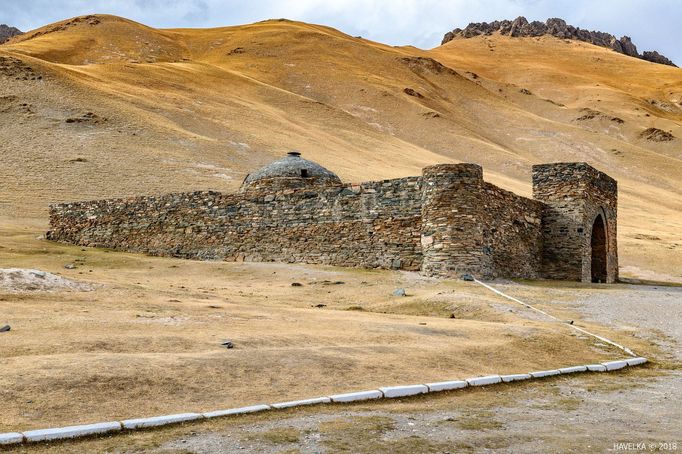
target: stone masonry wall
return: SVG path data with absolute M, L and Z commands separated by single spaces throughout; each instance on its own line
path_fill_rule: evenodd
M 541 276 L 543 241 L 541 222 L 544 204 L 515 194 L 484 182 L 481 191 L 481 198 L 483 202 L 483 230 L 485 242 L 484 251 L 490 258 L 489 262 L 490 270 L 487 276 L 498 277 L 536 278 Z
M 421 265 L 421 247 L 419 242 L 421 225 L 421 200 L 420 177 L 321 188 L 266 190 L 232 194 L 205 192 L 170 194 L 158 197 L 142 197 L 63 204 L 51 206 L 49 239 L 86 246 L 97 246 L 157 255 L 201 259 L 296 262 L 418 270 Z
M 452 164 L 427 167 L 423 171 L 422 242 L 424 250 L 424 261 L 422 268 L 423 274 L 445 277 L 457 276 L 462 273 L 469 273 L 479 277 L 538 277 L 540 272 L 542 244 L 541 219 L 543 204 L 514 194 L 483 181 L 481 167 L 474 164 Z
M 618 277 L 617 242 L 617 185 L 616 181 L 585 163 L 556 163 L 533 166 L 533 197 L 546 204 L 542 219 L 544 243 L 543 256 L 543 278 L 560 279 L 591 282 L 591 237 L 594 220 L 600 212 L 605 217 L 607 242 L 607 282 L 615 282 Z
M 255 186 L 238 193 L 197 192 L 51 205 L 48 239 L 85 246 L 103 247 L 150 254 L 207 260 L 296 262 L 348 266 L 418 270 L 427 276 L 454 277 L 466 273 L 485 278 L 497 277 L 548 278 L 578 280 L 589 279 L 591 227 L 597 214 L 602 213 L 606 220 L 608 282 L 617 279 L 616 213 L 617 198 L 615 181 L 584 163 L 533 166 L 534 200 L 522 197 L 483 181 L 481 167 L 474 164 L 451 164 L 426 167 L 422 176 L 358 184 L 317 185 L 310 181 L 292 185 L 283 181 Z
M 590 231 L 598 215 L 602 216 L 606 225 L 606 255 L 607 283 L 615 283 L 618 279 L 617 230 L 617 182 L 604 173 L 591 169 L 593 171 L 585 191 L 585 210 L 584 221 L 586 228 L 586 233 Z M 590 235 L 586 235 L 584 239 L 584 245 L 582 261 L 582 281 L 586 282 L 591 279 Z

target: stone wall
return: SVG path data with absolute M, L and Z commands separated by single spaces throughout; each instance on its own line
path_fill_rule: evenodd
M 208 260 L 296 262 L 377 268 L 420 270 L 427 276 L 456 277 L 466 273 L 485 278 L 506 277 L 590 280 L 592 260 L 590 241 L 595 218 L 601 214 L 606 224 L 605 280 L 612 282 L 617 279 L 617 249 L 616 236 L 617 190 L 615 181 L 584 163 L 533 166 L 534 200 L 522 197 L 483 181 L 481 166 L 473 164 L 452 164 L 431 166 L 424 169 L 422 176 L 358 184 L 317 185 L 314 181 L 261 181 L 238 193 L 197 192 L 148 197 L 70 203 L 51 206 L 49 240 L 159 255 Z
M 584 191 L 585 203 L 585 215 L 584 220 L 586 232 L 590 232 L 597 216 L 601 216 L 604 220 L 606 227 L 606 283 L 615 283 L 618 279 L 617 229 L 617 182 L 606 174 L 589 167 L 589 178 Z M 587 282 L 591 280 L 590 267 L 591 269 L 590 238 L 587 234 L 584 239 L 584 245 L 582 259 L 582 281 Z
M 417 270 L 421 267 L 421 200 L 420 177 L 408 178 L 334 187 L 268 190 L 250 190 L 244 193 L 232 194 L 205 192 L 170 194 L 159 197 L 142 197 L 63 204 L 51 206 L 49 239 L 81 245 L 102 247 L 167 256 L 212 260 L 303 262 L 347 266 L 394 268 Z
M 533 197 L 547 204 L 542 217 L 544 243 L 542 268 L 544 278 L 574 280 L 591 282 L 591 247 L 592 227 L 598 214 L 602 214 L 606 225 L 607 282 L 615 282 L 618 278 L 617 241 L 617 184 L 615 180 L 585 163 L 558 163 L 533 166 Z
M 482 217 L 484 240 L 484 253 L 489 256 L 489 269 L 488 276 L 495 277 L 537 278 L 541 276 L 543 241 L 541 222 L 544 204 L 515 194 L 484 182 L 482 186 L 480 198 L 483 204 Z
M 424 259 L 422 270 L 426 275 L 446 277 L 457 276 L 462 273 L 469 273 L 479 277 L 538 277 L 540 272 L 542 244 L 541 225 L 542 204 L 501 189 L 483 180 L 481 167 L 474 164 L 435 165 L 424 169 L 423 173 L 422 240 Z

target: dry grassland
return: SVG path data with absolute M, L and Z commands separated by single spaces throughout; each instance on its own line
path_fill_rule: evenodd
M 575 334 L 565 325 L 546 321 L 472 283 L 427 279 L 411 273 L 268 263 L 198 262 L 145 256 L 55 244 L 36 239 L 41 232 L 3 222 L 0 261 L 7 267 L 40 269 L 94 285 L 91 292 L 0 292 L 0 322 L 12 324 L 12 332 L 2 334 L 3 373 L 0 382 L 4 410 L 0 416 L 0 432 L 189 411 L 204 411 L 394 385 L 462 378 L 489 373 L 511 373 L 600 361 L 623 355 L 607 346 Z M 406 287 L 408 297 L 390 296 L 395 287 Z M 625 336 L 622 340 L 638 348 L 644 342 Z M 621 340 L 622 335 L 594 327 L 600 332 Z M 220 342 L 230 339 L 234 349 L 221 348 Z M 66 263 L 75 264 L 75 270 L 63 269 Z

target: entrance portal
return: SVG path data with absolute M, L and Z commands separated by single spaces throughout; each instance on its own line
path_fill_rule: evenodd
M 606 232 L 605 221 L 600 213 L 596 218 L 592 227 L 591 242 L 591 281 L 597 283 L 603 283 L 607 282 L 607 257 Z

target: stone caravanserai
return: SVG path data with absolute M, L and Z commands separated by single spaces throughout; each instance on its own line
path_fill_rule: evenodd
M 433 277 L 457 277 L 465 273 L 482 278 L 539 278 L 612 283 L 618 279 L 617 233 L 617 181 L 585 163 L 553 163 L 533 166 L 533 199 L 522 197 L 483 181 L 481 166 L 473 164 L 444 164 L 425 167 L 420 176 L 354 184 L 344 183 L 333 173 L 293 152 L 246 177 L 238 193 L 223 193 L 208 191 L 57 204 L 50 207 L 50 240 L 86 246 L 203 260 L 295 262 L 343 266 L 411 270 Z

